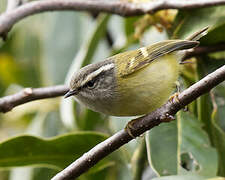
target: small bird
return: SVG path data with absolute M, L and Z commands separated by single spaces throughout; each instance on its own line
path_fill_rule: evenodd
M 74 96 L 77 100 L 85 105 L 89 108 L 95 111 L 114 116 L 135 116 L 150 113 L 159 107 L 169 99 L 175 88 L 175 83 L 178 79 L 180 68 L 180 62 L 185 54 L 185 50 L 198 46 L 199 44 L 198 40 L 207 33 L 208 27 L 207 27 L 195 33 L 185 40 L 168 40 L 135 50 L 125 52 L 112 56 L 103 61 L 85 66 L 73 74 L 70 84 L 70 90 L 66 93 L 65 97 Z

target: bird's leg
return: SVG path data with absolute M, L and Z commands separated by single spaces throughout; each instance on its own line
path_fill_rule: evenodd
M 178 100 L 179 93 L 177 92 L 175 93 L 171 96 L 170 96 L 169 100 L 172 104 L 174 101 L 174 100 L 178 103 L 180 103 L 179 98 Z
M 172 104 L 174 101 L 174 100 L 178 103 L 180 103 L 180 101 L 178 97 L 181 91 L 180 90 L 180 84 L 177 80 L 175 84 L 176 84 L 176 86 L 177 92 L 175 93 L 171 96 L 170 96 L 169 100 Z M 188 107 L 186 105 L 183 109 L 183 111 L 186 111 L 184 112 L 188 111 Z
M 177 92 L 175 92 L 171 97 L 170 95 L 169 100 L 172 104 L 174 101 L 174 100 L 179 103 L 181 102 L 179 101 L 178 97 L 180 93 L 180 83 L 177 81 L 175 82 L 176 86 Z

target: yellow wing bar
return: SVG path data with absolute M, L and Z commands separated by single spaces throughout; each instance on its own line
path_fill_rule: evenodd
M 126 76 L 146 66 L 156 59 L 162 56 L 167 54 L 178 50 L 182 50 L 192 48 L 198 45 L 199 43 L 198 41 L 180 40 L 168 40 L 166 41 L 160 42 L 147 47 L 143 47 L 134 51 L 131 51 L 124 53 L 115 56 L 116 59 L 119 58 L 125 59 L 121 61 L 121 59 L 117 61 L 120 65 L 120 70 L 119 75 L 122 77 Z

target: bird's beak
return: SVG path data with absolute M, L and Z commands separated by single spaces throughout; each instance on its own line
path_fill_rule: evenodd
M 64 98 L 67 98 L 73 95 L 74 95 L 78 94 L 78 91 L 76 90 L 69 90 L 64 96 Z

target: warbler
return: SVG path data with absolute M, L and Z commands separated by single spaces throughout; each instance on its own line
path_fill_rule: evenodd
M 199 45 L 199 39 L 206 34 L 208 27 L 195 33 L 185 40 L 168 40 L 135 50 L 124 52 L 110 57 L 103 61 L 93 64 L 88 65 L 73 74 L 70 84 L 70 90 L 66 93 L 65 98 L 72 96 L 77 100 L 85 105 L 89 108 L 95 111 L 114 116 L 135 116 L 150 113 L 159 107 L 168 100 L 175 88 L 175 83 L 178 78 L 180 70 L 180 61 L 183 57 L 187 49 L 193 48 Z

